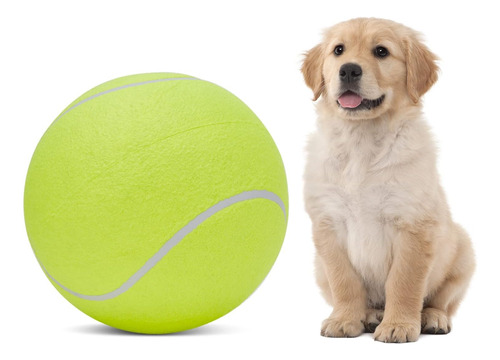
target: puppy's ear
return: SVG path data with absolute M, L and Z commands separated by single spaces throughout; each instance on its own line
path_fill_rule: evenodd
M 419 41 L 417 36 L 412 37 L 404 40 L 404 44 L 406 60 L 407 76 L 407 90 L 410 97 L 414 103 L 418 103 L 420 97 L 428 91 L 433 84 L 437 81 L 439 68 L 436 64 L 437 58 L 424 44 Z
M 322 49 L 322 45 L 320 44 L 310 50 L 305 54 L 305 58 L 301 70 L 303 75 L 307 86 L 311 88 L 314 94 L 314 101 L 318 99 L 324 90 L 324 79 L 322 74 L 323 58 Z

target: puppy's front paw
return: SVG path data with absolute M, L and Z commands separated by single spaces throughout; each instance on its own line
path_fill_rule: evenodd
M 322 324 L 321 335 L 327 337 L 357 337 L 363 333 L 364 327 L 362 320 L 345 319 L 327 318 Z
M 419 322 L 411 323 L 405 323 L 387 322 L 383 320 L 376 328 L 374 334 L 375 340 L 388 343 L 394 343 L 413 342 L 417 340 L 419 336 L 421 327 Z

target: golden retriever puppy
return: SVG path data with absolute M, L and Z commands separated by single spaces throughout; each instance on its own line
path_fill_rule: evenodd
M 420 333 L 445 334 L 451 330 L 451 319 L 464 295 L 475 266 L 474 256 L 469 238 L 464 230 L 452 220 L 436 167 L 436 150 L 428 126 L 421 115 L 421 98 L 437 80 L 436 58 L 420 40 L 416 32 L 405 26 L 388 20 L 361 18 L 341 23 L 327 30 L 321 43 L 307 52 L 302 68 L 306 84 L 312 89 L 317 105 L 317 132 L 310 137 L 307 148 L 308 155 L 305 173 L 305 204 L 313 226 L 313 237 L 317 254 L 317 281 L 333 311 L 322 325 L 321 334 L 328 337 L 356 337 L 365 331 L 373 332 L 376 340 L 387 342 L 408 342 L 417 340 Z

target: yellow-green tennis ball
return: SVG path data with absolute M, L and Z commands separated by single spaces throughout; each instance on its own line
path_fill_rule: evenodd
M 32 158 L 26 179 L 24 204 L 27 232 L 36 257 L 51 282 L 68 301 L 93 318 L 116 328 L 139 333 L 168 333 L 194 328 L 219 318 L 239 305 L 254 291 L 267 275 L 279 253 L 286 229 L 288 203 L 285 173 L 280 155 L 270 135 L 254 113 L 233 94 L 212 83 L 180 74 L 156 73 L 123 77 L 103 84 L 89 91 L 69 105 L 51 125 L 40 141 Z

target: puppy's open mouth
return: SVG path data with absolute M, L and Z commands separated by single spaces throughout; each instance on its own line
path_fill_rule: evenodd
M 381 105 L 385 97 L 385 95 L 373 100 L 368 99 L 364 99 L 358 94 L 350 90 L 345 92 L 338 98 L 337 102 L 343 109 L 350 110 L 370 110 L 375 108 Z

